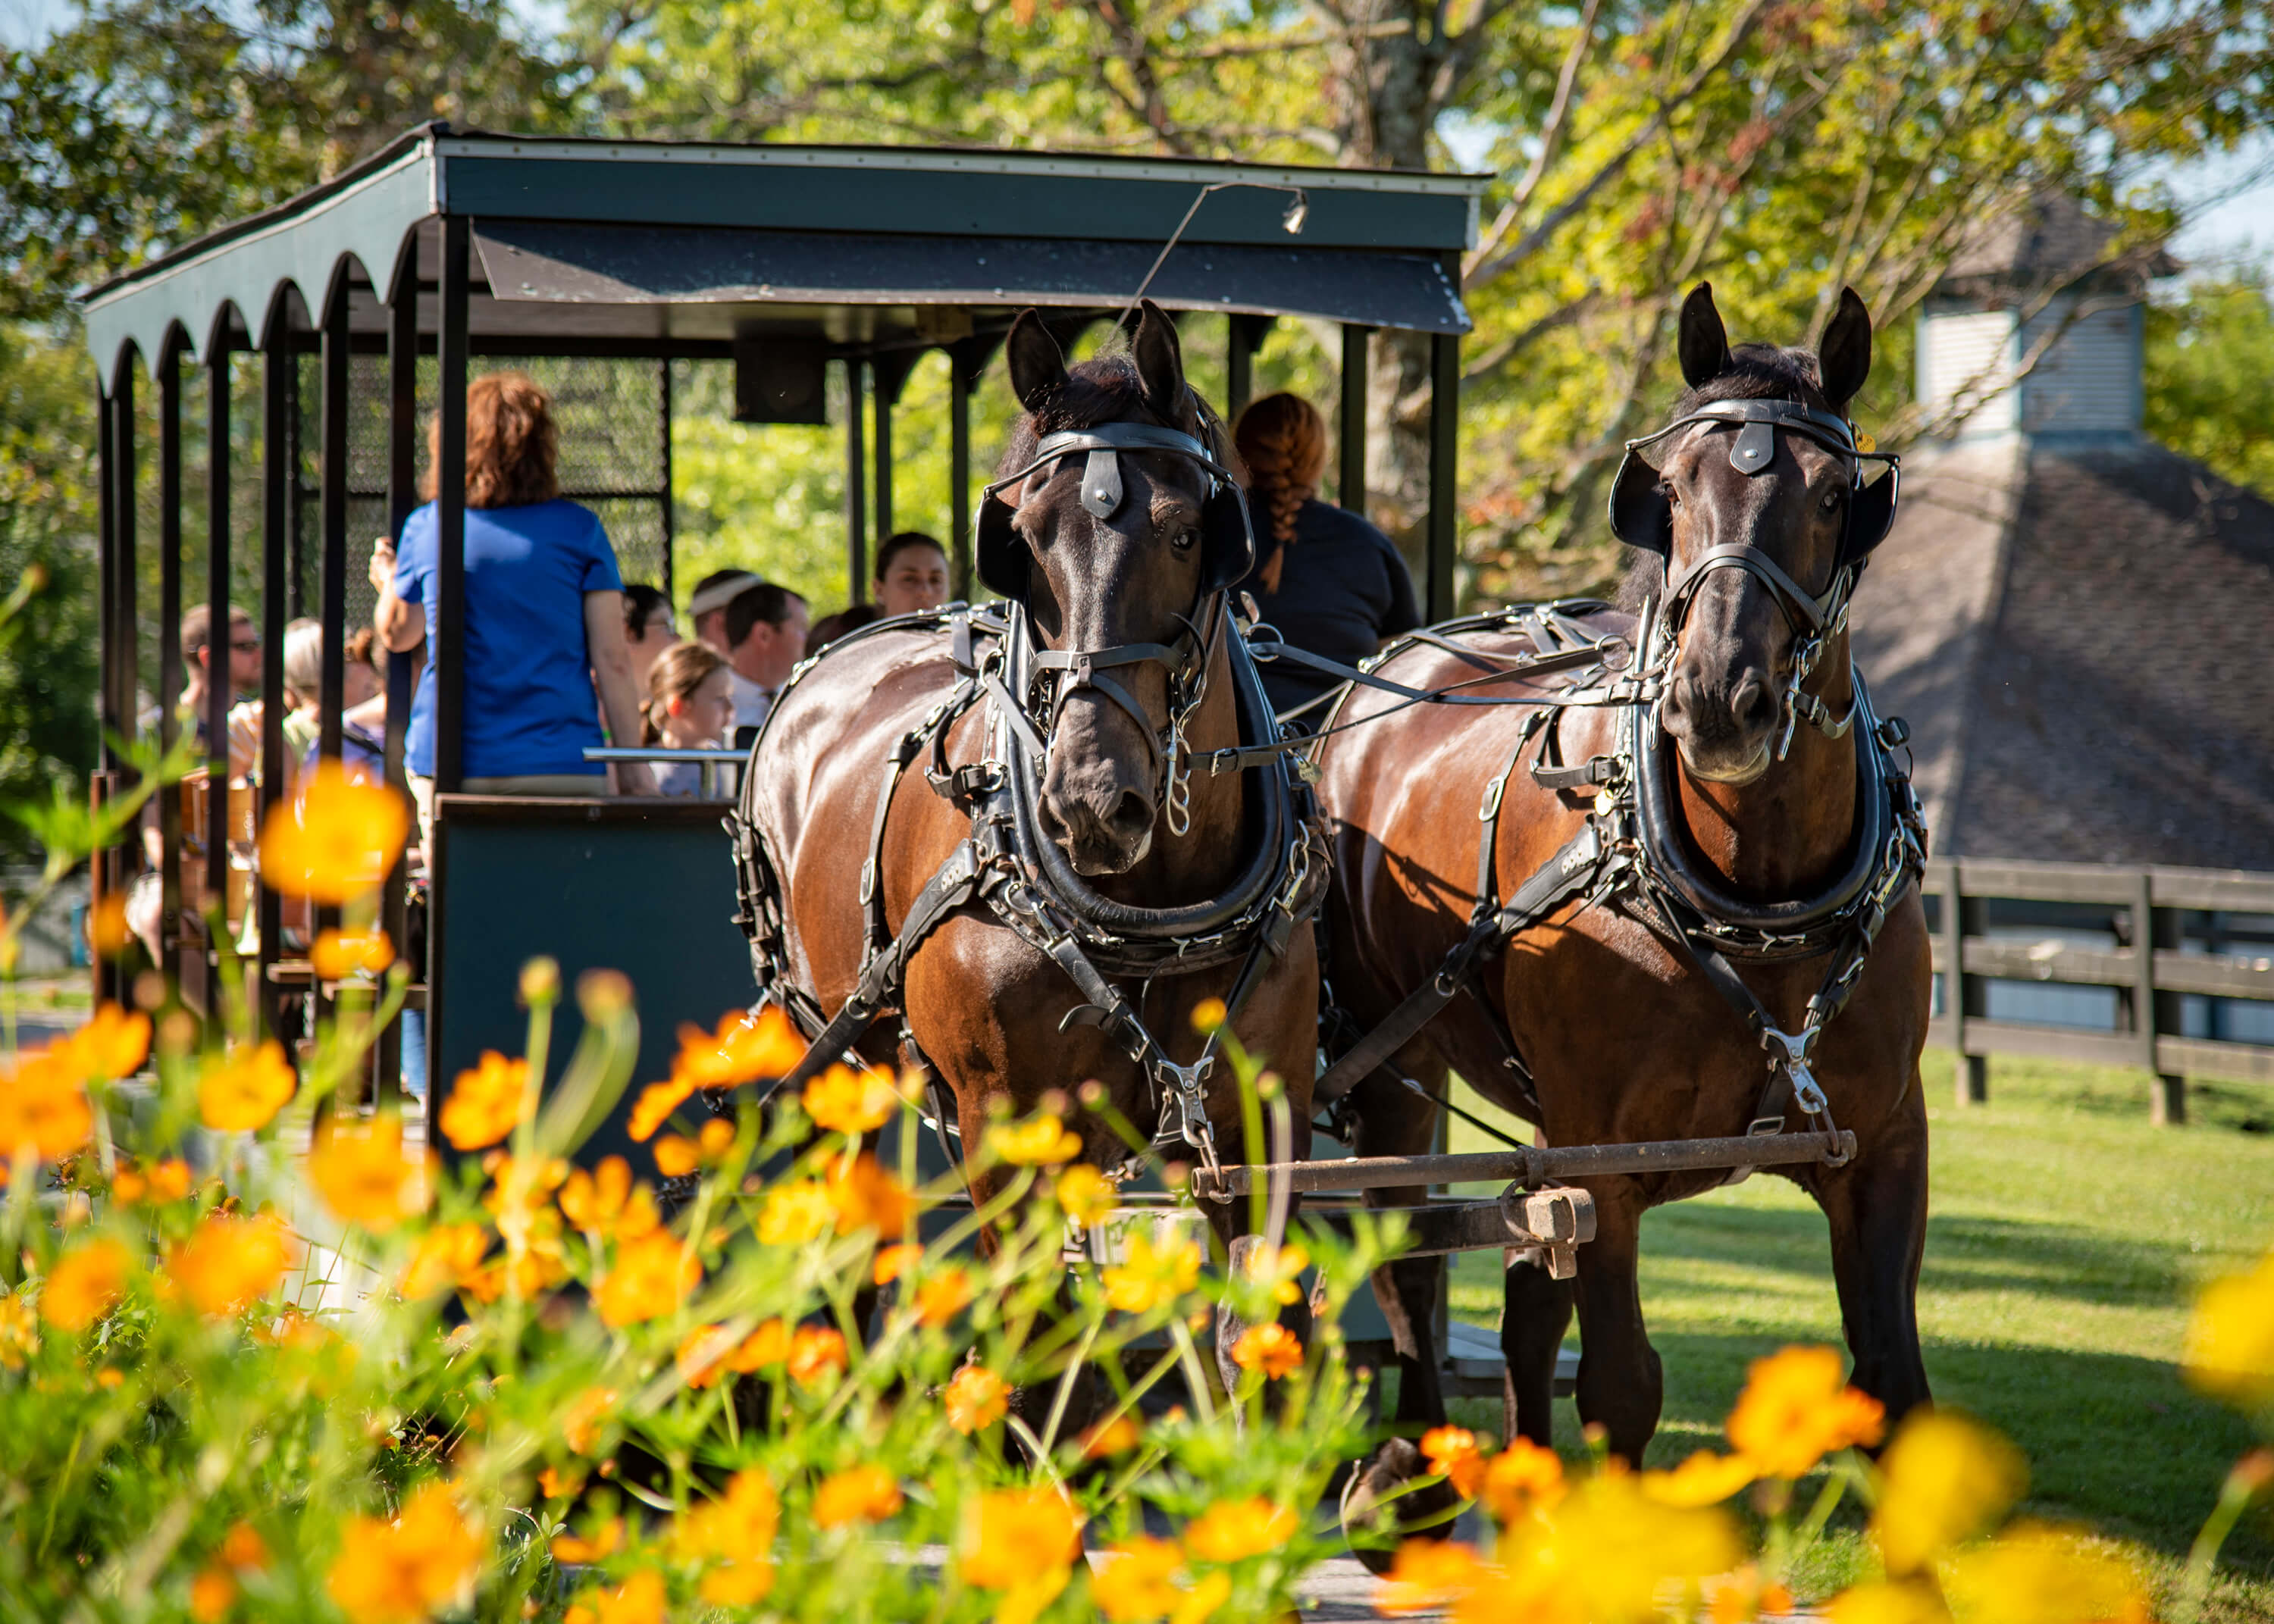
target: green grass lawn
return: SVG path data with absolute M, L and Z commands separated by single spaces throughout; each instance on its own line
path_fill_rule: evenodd
M 1993 1059 L 1987 1107 L 1955 1107 L 1949 1056 L 1933 1053 L 1925 1066 L 1934 1147 L 1931 1214 L 1919 1305 L 1927 1368 L 1938 1401 L 1963 1406 L 2007 1432 L 2031 1459 L 2030 1515 L 2087 1525 L 2126 1544 L 2165 1579 L 2174 1573 L 2228 1466 L 2253 1440 L 2246 1423 L 2185 1387 L 2175 1364 L 2193 1292 L 2206 1278 L 2248 1266 L 2274 1241 L 2274 1090 L 2210 1084 L 2191 1089 L 2192 1124 L 2178 1131 L 2150 1127 L 2145 1074 Z M 1645 1312 L 1666 1371 L 1666 1410 L 1651 1463 L 1670 1463 L 1716 1437 L 1751 1361 L 1788 1342 L 1841 1341 L 1824 1218 L 1793 1184 L 1759 1174 L 1743 1185 L 1655 1210 L 1645 1220 L 1642 1275 Z M 2212 1617 L 2274 1620 L 2274 1521 L 2262 1508 L 2228 1545 Z M 1495 1326 L 1501 1310 L 1496 1254 L 1470 1253 L 1456 1260 L 1451 1301 L 1456 1317 Z M 1501 1430 L 1497 1402 L 1464 1401 L 1466 1424 Z M 1575 1445 L 1580 1424 L 1569 1399 L 1557 1417 L 1560 1444 Z M 1481 1133 L 1456 1123 L 1453 1149 L 1488 1148 Z M 1851 1553 L 1830 1552 L 1829 1578 L 1855 1560 Z

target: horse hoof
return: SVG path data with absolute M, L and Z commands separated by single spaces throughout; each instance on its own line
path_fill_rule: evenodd
M 1430 1473 L 1417 1445 L 1410 1439 L 1392 1438 L 1356 1466 L 1343 1492 L 1340 1508 L 1342 1527 L 1352 1553 L 1374 1575 L 1387 1574 L 1392 1565 L 1401 1530 L 1427 1523 L 1427 1530 L 1414 1537 L 1441 1538 L 1449 1532 L 1451 1519 L 1461 1500 L 1449 1484 L 1442 1481 L 1400 1494 L 1406 1485 Z

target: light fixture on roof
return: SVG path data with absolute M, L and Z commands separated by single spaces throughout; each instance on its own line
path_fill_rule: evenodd
M 1171 252 L 1174 249 L 1202 203 L 1214 192 L 1228 189 L 1246 188 L 1290 193 L 1291 199 L 1282 215 L 1282 227 L 1290 235 L 1300 235 L 1307 218 L 1307 197 L 1304 189 L 1297 186 L 1243 180 L 1210 183 L 1202 186 L 1126 306 L 1118 325 L 1127 327 L 1133 314 Z
M 1284 229 L 1289 235 L 1299 235 L 1302 231 L 1307 217 L 1307 196 L 1301 188 L 1294 188 L 1291 200 L 1284 213 L 1282 222 Z

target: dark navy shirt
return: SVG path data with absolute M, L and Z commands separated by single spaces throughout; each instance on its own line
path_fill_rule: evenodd
M 1420 622 L 1410 574 L 1392 541 L 1361 515 L 1315 500 L 1304 502 L 1297 515 L 1295 541 L 1286 558 L 1277 592 L 1265 592 L 1256 574 L 1243 583 L 1255 598 L 1262 619 L 1294 647 L 1351 665 L 1374 653 L 1382 641 L 1415 628 Z M 1258 663 L 1264 686 L 1276 710 L 1284 712 L 1337 687 L 1337 679 L 1284 662 Z M 1259 572 L 1280 545 L 1271 536 L 1269 513 L 1258 502 L 1253 509 L 1259 549 Z M 1316 710 L 1303 718 L 1314 726 L 1322 718 Z

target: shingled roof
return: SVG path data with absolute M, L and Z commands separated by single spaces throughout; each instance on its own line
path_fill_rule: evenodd
M 2089 214 L 2074 198 L 2057 190 L 2044 190 L 1992 217 L 1962 244 L 1938 284 L 1938 294 L 1977 297 L 2043 293 L 2075 285 L 2094 288 L 2109 284 L 2136 291 L 2145 279 L 2176 274 L 2180 267 L 2159 244 L 2112 256 L 2120 232 L 2115 225 Z
M 2141 436 L 2110 443 L 2014 434 L 1918 450 L 1906 456 L 1902 510 L 1856 594 L 1854 645 L 1879 709 L 1909 720 L 1936 848 L 1940 854 L 2274 868 L 2274 503 Z

